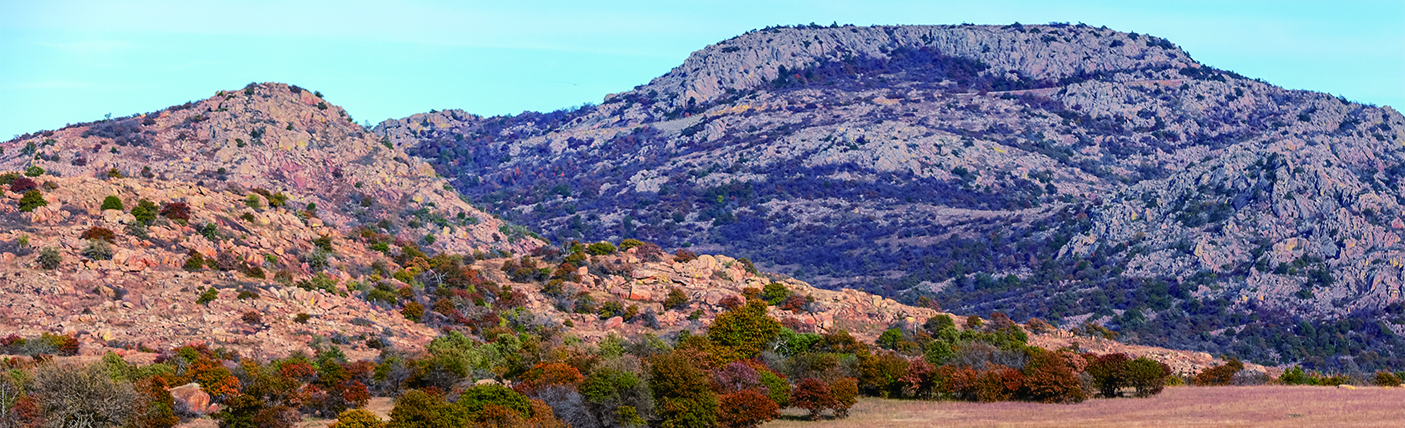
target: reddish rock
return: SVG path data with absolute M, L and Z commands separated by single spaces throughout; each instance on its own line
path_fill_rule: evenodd
M 619 316 L 615 316 L 605 321 L 604 328 L 608 330 L 609 329 L 614 329 L 620 327 L 623 323 L 623 318 Z
M 182 406 L 192 412 L 200 414 L 206 414 L 218 411 L 218 405 L 211 403 L 211 398 L 209 394 L 202 390 L 196 382 L 169 389 L 169 390 L 175 401 L 178 408 Z

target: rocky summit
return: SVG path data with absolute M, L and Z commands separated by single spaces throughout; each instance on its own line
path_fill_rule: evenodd
M 703 48 L 671 72 L 592 107 L 486 118 L 455 110 L 434 111 L 378 124 L 374 133 L 428 163 L 460 191 L 509 221 L 532 227 L 555 242 L 632 238 L 748 258 L 763 270 L 783 272 L 825 288 L 859 288 L 912 303 L 924 296 L 961 313 L 1006 312 L 1014 319 L 1049 318 L 1069 328 L 1091 322 L 1117 330 L 1131 342 L 1202 350 L 1268 362 L 1370 368 L 1398 364 L 1405 351 L 1401 296 L 1405 281 L 1401 174 L 1405 172 L 1405 119 L 1393 108 L 1365 105 L 1319 92 L 1290 90 L 1198 62 L 1167 39 L 1087 25 L 776 27 L 758 30 Z

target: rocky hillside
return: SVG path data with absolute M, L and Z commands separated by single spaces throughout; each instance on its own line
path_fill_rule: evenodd
M 1401 185 L 1405 120 L 1395 109 L 1358 104 L 1322 93 L 1289 90 L 1199 63 L 1165 39 L 1080 25 L 810 27 L 761 29 L 700 50 L 671 72 L 630 92 L 608 95 L 602 105 L 578 110 L 484 118 L 449 109 L 383 122 L 374 132 L 429 163 L 461 191 L 511 221 L 531 226 L 557 241 L 635 238 L 749 258 L 764 270 L 785 272 L 825 288 L 857 288 L 911 302 L 924 295 L 960 313 L 1006 312 L 1016 319 L 1047 317 L 1070 327 L 1087 322 L 1106 324 L 1134 342 L 1226 353 L 1269 363 L 1374 367 L 1399 364 L 1404 354 L 1402 306 Z
M 731 299 L 741 302 L 748 287 L 784 303 L 769 308 L 773 316 L 798 332 L 830 332 L 842 329 L 869 343 L 891 326 L 914 332 L 939 311 L 910 306 L 855 290 L 827 291 L 790 278 L 753 272 L 746 262 L 719 255 L 685 256 L 662 255 L 651 245 L 571 261 L 551 250 L 504 258 L 502 253 L 460 256 L 471 293 L 462 293 L 454 273 L 440 265 L 446 256 L 407 258 L 413 247 L 390 249 L 381 236 L 362 228 L 348 237 L 319 221 L 279 207 L 250 208 L 245 195 L 163 180 L 38 176 L 45 204 L 25 213 L 18 206 L 23 194 L 5 190 L 0 218 L 7 226 L 0 242 L 0 331 L 26 338 L 48 333 L 75 336 L 82 354 L 158 352 L 188 343 L 205 343 L 260 358 L 277 358 L 315 346 L 337 345 L 354 358 L 374 358 L 377 348 L 420 349 L 442 329 L 485 330 L 505 322 L 545 328 L 567 328 L 576 336 L 594 343 L 610 335 L 675 337 L 683 329 L 700 335 Z M 1076 337 L 1066 330 L 1039 330 L 1033 337 L 1034 344 L 1150 356 L 1188 374 L 1219 362 L 1202 353 L 1127 346 L 1098 337 Z M 144 200 L 159 208 L 155 215 L 140 208 Z M 185 216 L 166 208 L 185 203 Z M 562 261 L 581 265 L 576 269 L 560 270 Z
M 241 90 L 216 92 L 215 96 L 147 114 L 69 126 L 59 130 L 38 132 L 0 143 L 0 171 L 24 171 L 35 167 L 57 177 L 135 177 L 185 183 L 242 194 L 256 192 L 281 195 L 272 202 L 292 210 L 315 211 L 318 218 L 343 231 L 363 225 L 437 249 L 459 252 L 494 249 L 523 252 L 541 244 L 522 229 L 508 226 L 465 202 L 427 164 L 383 143 L 358 124 L 341 108 L 328 103 L 317 93 L 283 83 L 251 84 Z

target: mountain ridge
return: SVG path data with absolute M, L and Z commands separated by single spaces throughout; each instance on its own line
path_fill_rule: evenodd
M 911 301 L 926 295 L 958 311 L 1049 317 L 1071 326 L 1088 320 L 1106 324 L 1150 343 L 1230 353 L 1267 362 L 1308 361 L 1339 365 L 1338 357 L 1382 349 L 1372 358 L 1400 359 L 1399 279 L 1397 234 L 1399 145 L 1405 144 L 1405 120 L 1393 108 L 1362 105 L 1321 93 L 1290 90 L 1197 63 L 1165 39 L 1078 25 L 777 28 L 755 31 L 702 49 L 666 75 L 586 109 L 484 118 L 449 109 L 380 123 L 374 131 L 432 164 L 461 191 L 512 221 L 532 225 L 557 241 L 637 238 L 748 257 L 761 265 L 831 288 L 854 287 Z M 818 42 L 853 35 L 875 41 L 831 57 Z M 1329 324 L 1342 338 L 1316 338 L 1313 346 L 1285 338 Z M 1110 59 L 1085 64 L 1088 51 Z M 966 34 L 967 39 L 931 37 L 936 34 Z

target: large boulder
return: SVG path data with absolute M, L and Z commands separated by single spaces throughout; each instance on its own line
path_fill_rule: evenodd
M 208 414 L 218 411 L 218 405 L 211 403 L 212 399 L 210 395 L 201 389 L 197 383 L 189 383 L 169 390 L 175 401 L 177 409 L 184 409 L 192 413 L 203 414 Z

